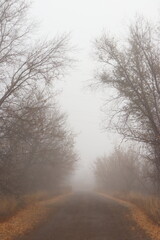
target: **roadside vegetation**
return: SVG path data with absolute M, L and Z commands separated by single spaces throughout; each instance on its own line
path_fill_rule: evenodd
M 153 220 L 154 223 L 160 225 L 160 199 L 157 193 L 157 189 L 152 182 L 148 176 L 148 166 L 146 166 L 145 160 L 140 159 L 139 155 L 134 150 L 130 148 L 125 151 L 121 149 L 116 148 L 114 152 L 109 156 L 104 156 L 97 159 L 95 163 L 94 170 L 97 186 L 97 191 L 106 193 L 116 198 L 130 202 L 134 204 L 144 212 L 149 218 Z
M 0 221 L 11 216 L 20 209 L 29 204 L 59 193 L 63 192 L 69 176 L 72 173 L 77 157 L 74 151 L 74 137 L 71 131 L 67 125 L 67 120 L 66 116 L 59 108 L 56 99 L 56 82 L 62 78 L 71 64 L 69 37 L 66 35 L 56 36 L 52 39 L 46 40 L 38 39 L 34 34 L 33 25 L 29 19 L 28 12 L 30 7 L 25 0 L 9 0 L 11 1 L 2 0 L 0 3 L 0 98 Z
M 49 192 L 39 192 L 41 191 L 34 193 L 21 196 L 17 197 L 13 195 L 1 195 L 0 202 L 0 222 L 2 222 L 6 221 L 11 217 L 16 214 L 23 209 L 28 206 L 33 205 L 37 203 L 48 199 L 52 199 L 54 196 L 54 194 L 57 195 L 59 194 L 57 193 Z M 66 192 L 62 191 L 64 192 L 58 193 L 60 194 L 64 194 Z
M 4 240 L 11 240 L 19 238 L 29 233 L 35 228 L 43 225 L 53 213 L 56 209 L 59 204 L 67 199 L 67 198 L 71 195 L 67 193 L 63 194 L 61 192 L 61 195 L 52 197 L 52 198 L 47 199 L 43 200 L 40 198 L 37 202 L 37 197 L 36 195 L 34 201 L 32 198 L 32 204 L 30 199 L 30 205 L 27 204 L 24 209 L 22 209 L 8 218 L 7 221 L 4 221 L 0 222 L 0 229 L 1 239 Z
M 154 223 L 160 225 L 160 201 L 159 197 L 152 195 L 147 195 L 147 196 L 143 194 L 137 193 L 128 193 L 130 194 L 122 195 L 118 194 L 117 197 L 128 201 L 131 202 L 137 206 L 146 213 L 146 214 L 149 218 L 153 220 Z
M 94 171 L 96 179 L 98 191 L 107 192 L 122 199 L 126 199 L 140 207 L 155 223 L 160 224 L 160 155 L 160 47 L 159 43 L 160 37 L 160 32 L 159 23 L 155 24 L 152 23 L 142 17 L 137 17 L 133 23 L 129 27 L 126 36 L 118 39 L 113 36 L 104 33 L 100 38 L 96 39 L 95 44 L 95 52 L 99 66 L 96 77 L 96 84 L 105 88 L 112 91 L 113 95 L 110 100 L 107 93 L 105 105 L 107 107 L 105 127 L 106 129 L 117 133 L 123 137 L 123 143 L 120 147 L 116 147 L 113 152 L 109 155 L 99 157 L 95 162 Z M 109 108 L 113 110 L 108 111 Z

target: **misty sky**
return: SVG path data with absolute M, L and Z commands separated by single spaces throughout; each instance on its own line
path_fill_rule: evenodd
M 110 133 L 104 132 L 102 128 L 102 121 L 105 116 L 101 110 L 103 103 L 104 93 L 98 92 L 93 92 L 87 89 L 87 86 L 94 75 L 94 71 L 96 68 L 96 64 L 93 59 L 93 43 L 94 39 L 100 36 L 103 31 L 109 31 L 117 36 L 125 34 L 127 27 L 136 14 L 140 14 L 153 20 L 157 20 L 160 13 L 160 1 L 156 0 L 111 0 L 83 0 L 79 1 L 75 0 L 33 0 L 33 5 L 31 10 L 31 14 L 34 20 L 39 23 L 39 29 L 38 34 L 46 36 L 50 38 L 58 34 L 71 32 L 71 43 L 77 47 L 77 56 L 78 62 L 76 68 L 70 71 L 70 75 L 68 75 L 63 83 L 63 93 L 60 95 L 59 100 L 63 110 L 64 110 L 68 113 L 69 123 L 73 130 L 78 134 L 77 136 L 76 147 L 80 155 L 81 160 L 77 174 L 75 179 L 77 183 L 82 181 L 87 185 L 89 181 L 88 175 L 91 176 L 90 172 L 93 162 L 97 156 L 109 153 L 115 145 L 120 141 L 118 137 Z

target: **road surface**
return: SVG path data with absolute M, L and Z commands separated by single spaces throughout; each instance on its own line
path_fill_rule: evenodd
M 17 240 L 150 240 L 141 229 L 137 226 L 135 222 L 131 219 L 129 211 L 126 207 L 121 205 L 114 201 L 106 198 L 97 194 L 79 193 L 72 195 L 64 202 L 56 206 L 56 211 L 51 208 L 52 214 L 48 221 L 27 235 Z

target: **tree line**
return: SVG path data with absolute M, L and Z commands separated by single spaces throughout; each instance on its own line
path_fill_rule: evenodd
M 56 94 L 54 89 L 55 82 L 63 76 L 66 70 L 71 64 L 71 60 L 69 56 L 69 38 L 65 35 L 54 38 L 48 41 L 41 40 L 32 37 L 33 26 L 30 22 L 28 15 L 29 6 L 25 0 L 2 0 L 0 3 L 0 101 L 0 194 L 12 194 L 19 195 L 34 192 L 40 190 L 49 190 L 56 191 L 62 184 L 73 170 L 77 157 L 74 150 L 74 138 L 72 133 L 67 124 L 66 115 L 61 112 L 56 102 Z
M 70 67 L 72 62 L 70 55 L 69 38 L 65 35 L 57 36 L 51 40 L 45 41 L 33 37 L 33 26 L 30 22 L 28 15 L 29 6 L 25 0 L 1 0 L 0 5 L 0 122 L 0 194 L 21 194 L 38 190 L 48 189 L 53 190 L 58 189 L 73 170 L 77 157 L 74 150 L 74 137 L 72 132 L 67 126 L 66 115 L 61 112 L 56 102 L 56 94 L 54 87 L 56 81 L 63 77 L 68 67 Z M 95 41 L 95 48 L 97 59 L 100 64 L 96 78 L 101 86 L 114 89 L 112 102 L 116 103 L 113 111 L 108 113 L 110 120 L 108 128 L 117 132 L 126 140 L 135 141 L 143 148 L 143 156 L 132 150 L 115 149 L 111 155 L 98 158 L 95 164 L 95 173 L 98 185 L 110 189 L 120 189 L 125 191 L 133 188 L 137 189 L 141 188 L 138 181 L 146 188 L 146 183 L 160 193 L 160 47 L 159 43 L 160 35 L 160 29 L 158 24 L 152 24 L 143 18 L 137 18 L 135 22 L 130 25 L 126 38 L 119 40 L 109 35 L 105 34 Z
M 143 157 L 141 161 L 142 163 L 145 158 L 145 164 L 147 167 L 147 176 L 151 183 L 155 186 L 156 192 L 160 192 L 160 43 L 160 30 L 158 22 L 154 24 L 141 17 L 138 17 L 133 24 L 130 25 L 125 37 L 121 39 L 117 39 L 109 34 L 104 34 L 95 41 L 95 46 L 97 59 L 100 64 L 96 78 L 101 86 L 114 89 L 112 101 L 114 102 L 114 107 L 112 112 L 107 115 L 111 122 L 106 126 L 110 129 L 119 133 L 126 140 L 133 142 L 137 142 L 140 147 L 143 148 Z M 112 156 L 109 156 L 105 161 L 103 157 L 96 161 L 96 175 L 100 175 L 101 169 L 105 163 L 106 175 L 113 163 L 115 162 L 115 151 Z M 122 167 L 124 159 L 129 158 L 131 152 L 126 153 L 125 150 L 121 150 L 123 154 L 120 153 L 119 160 L 121 159 Z M 136 166 L 132 166 L 133 173 Z M 134 178 L 131 173 L 130 178 Z M 111 164 L 111 158 L 114 162 Z M 125 153 L 124 158 L 121 156 Z M 123 175 L 124 170 L 120 173 Z M 139 159 L 138 155 L 136 158 Z

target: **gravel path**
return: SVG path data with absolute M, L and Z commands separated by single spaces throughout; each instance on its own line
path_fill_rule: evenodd
M 119 204 L 112 200 L 96 194 L 77 193 L 73 195 L 64 202 L 57 205 L 56 210 L 54 210 L 52 215 L 49 220 L 41 226 L 36 229 L 32 232 L 22 238 L 17 240 L 150 240 L 141 229 L 137 226 L 135 222 L 131 219 L 129 211 L 126 207 Z M 51 210 L 52 212 L 52 205 Z

